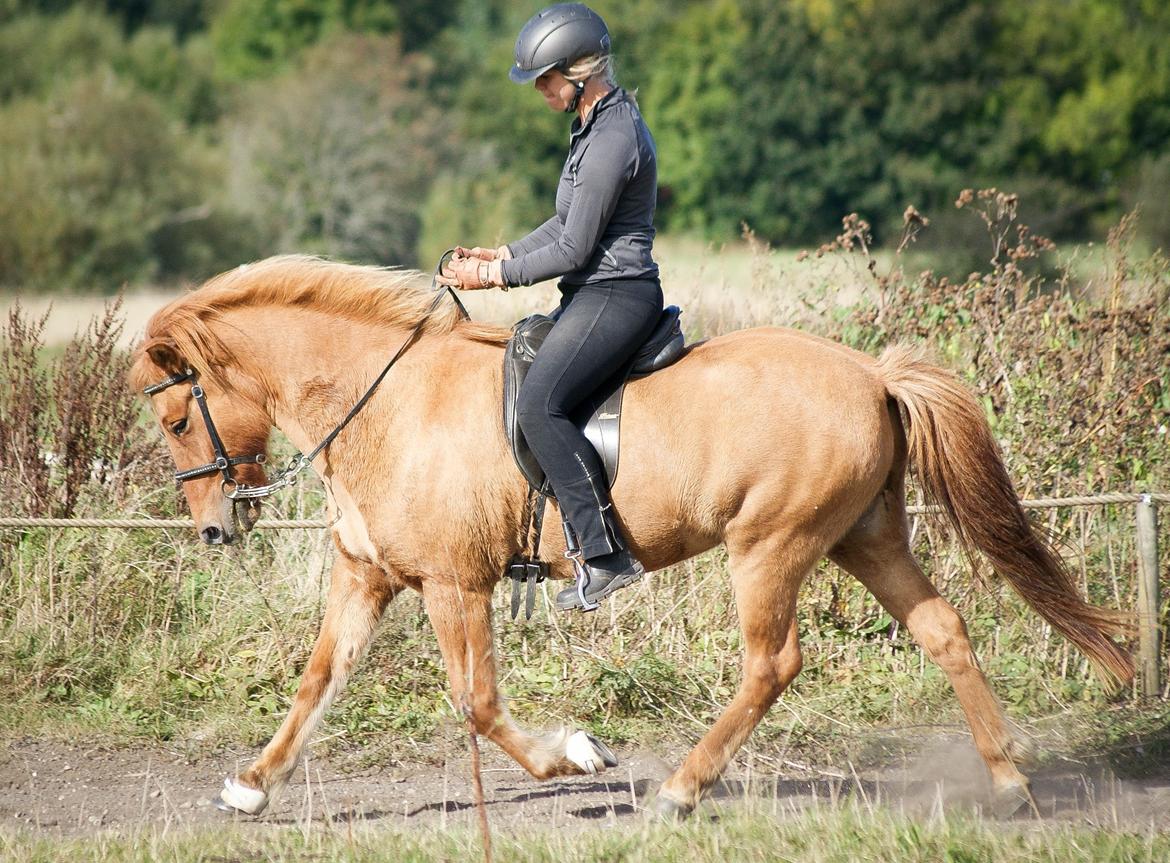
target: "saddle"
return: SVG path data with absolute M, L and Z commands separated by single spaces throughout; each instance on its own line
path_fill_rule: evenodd
M 679 322 L 681 311 L 677 306 L 669 306 L 663 312 L 654 330 L 640 349 L 618 372 L 602 383 L 590 398 L 578 408 L 573 418 L 598 453 L 605 468 L 609 487 L 615 482 L 619 464 L 620 416 L 625 384 L 629 378 L 643 376 L 672 364 L 682 355 L 686 343 Z M 534 491 L 554 497 L 545 480 L 544 473 L 525 440 L 517 420 L 516 401 L 521 386 L 540 347 L 556 322 L 556 317 L 538 314 L 524 318 L 515 325 L 505 353 L 503 414 L 505 431 L 518 467 Z

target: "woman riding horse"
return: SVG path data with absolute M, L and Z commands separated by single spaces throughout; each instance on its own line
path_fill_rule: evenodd
M 664 303 L 656 265 L 652 256 L 657 175 L 655 145 L 633 97 L 614 83 L 608 30 L 602 18 L 583 4 L 559 4 L 540 11 L 520 30 L 510 77 L 516 83 L 534 82 L 552 110 L 577 114 L 571 128 L 569 151 L 557 189 L 556 214 L 526 237 L 495 249 L 461 247 L 444 272 L 443 283 L 469 290 L 524 285 L 559 276 L 562 296 L 556 320 L 520 389 L 516 415 L 527 442 L 548 479 L 579 550 L 578 584 L 556 595 L 558 609 L 595 608 L 598 601 L 643 576 L 643 565 L 631 554 L 613 510 L 604 467 L 592 445 L 571 418 L 573 411 L 638 350 L 658 322 Z
M 903 346 L 889 346 L 878 360 L 803 331 L 763 327 L 726 334 L 695 345 L 671 368 L 630 382 L 624 402 L 623 475 L 614 488 L 629 536 L 621 537 L 593 453 L 565 419 L 570 406 L 635 347 L 657 316 L 661 299 L 652 258 L 653 145 L 633 103 L 599 67 L 581 74 L 574 59 L 609 51 L 603 23 L 583 7 L 554 7 L 522 31 L 514 77 L 534 77 L 550 105 L 579 110 L 554 220 L 497 254 L 474 248 L 449 267 L 449 280 L 465 287 L 520 284 L 563 273 L 561 315 L 527 380 L 522 424 L 579 536 L 590 566 L 562 607 L 597 599 L 641 574 L 626 546 L 657 571 L 722 544 L 744 648 L 741 681 L 723 712 L 658 792 L 655 811 L 672 818 L 691 812 L 802 667 L 797 609 L 801 585 L 825 556 L 862 582 L 949 677 L 1000 802 L 1009 811 L 1031 800 L 1009 724 L 976 659 L 963 619 L 930 582 L 912 553 L 904 480 L 912 466 L 967 548 L 978 549 L 1029 605 L 1111 677 L 1124 684 L 1133 677 L 1132 659 L 1110 636 L 1127 631 L 1126 617 L 1086 604 L 1074 577 L 1020 507 L 982 405 L 956 377 Z M 336 549 L 321 629 L 291 707 L 276 733 L 248 768 L 225 782 L 218 804 L 253 815 L 264 810 L 287 783 L 328 706 L 342 688 L 392 600 L 409 588 L 421 594 L 447 669 L 452 699 L 482 733 L 537 779 L 604 771 L 618 764 L 613 752 L 582 730 L 532 734 L 511 720 L 498 686 L 491 603 L 504 566 L 526 542 L 527 485 L 515 469 L 498 416 L 506 330 L 467 320 L 398 273 L 287 255 L 230 270 L 156 312 L 136 353 L 131 379 L 148 397 L 171 452 L 198 532 L 209 544 L 229 544 L 258 518 L 258 509 L 242 507 L 290 484 L 308 466 L 324 479 L 328 517 Z M 268 436 L 276 425 L 300 453 L 274 482 L 264 474 Z M 543 549 L 553 577 L 570 577 L 555 534 Z

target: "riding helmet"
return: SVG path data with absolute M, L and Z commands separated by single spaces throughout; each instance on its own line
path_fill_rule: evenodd
M 531 18 L 521 30 L 515 45 L 515 62 L 508 75 L 513 82 L 527 84 L 553 68 L 564 73 L 575 62 L 583 57 L 610 53 L 610 36 L 604 21 L 597 13 L 580 3 L 564 3 L 547 7 Z

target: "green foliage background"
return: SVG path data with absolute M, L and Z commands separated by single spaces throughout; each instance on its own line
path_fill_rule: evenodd
M 455 241 L 489 243 L 513 238 L 548 215 L 568 124 L 506 78 L 514 34 L 539 3 L 508 0 L 133 0 L 0 0 L 0 285 L 38 290 L 112 290 L 126 282 L 198 279 L 245 259 L 296 249 L 383 264 L 424 264 Z M 1156 246 L 1170 239 L 1170 6 L 1159 0 L 944 0 L 926 5 L 912 0 L 598 0 L 595 5 L 612 26 L 620 81 L 635 90 L 660 148 L 660 228 L 717 240 L 737 237 L 745 222 L 763 239 L 787 246 L 825 236 L 852 210 L 870 220 L 879 241 L 892 239 L 908 202 L 943 217 L 959 188 L 998 185 L 1022 193 L 1025 220 L 1042 233 L 1071 239 L 1099 234 L 1122 213 L 1141 205 L 1143 240 Z M 932 243 L 953 244 L 959 221 L 936 216 Z

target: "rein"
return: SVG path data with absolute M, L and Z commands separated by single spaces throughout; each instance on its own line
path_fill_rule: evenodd
M 445 296 L 449 293 L 465 320 L 470 318 L 468 311 L 450 285 L 437 288 L 437 278 L 444 264 L 454 253 L 455 249 L 449 249 L 441 256 L 432 276 L 431 289 L 435 294 L 434 299 L 402 344 L 363 394 L 345 416 L 308 455 L 297 453 L 273 482 L 260 486 L 249 486 L 241 484 L 232 477 L 231 470 L 235 465 L 249 463 L 264 464 L 266 459 L 263 453 L 247 456 L 229 456 L 211 416 L 204 391 L 197 381 L 197 371 L 190 369 L 144 388 L 144 394 L 150 396 L 177 384 L 192 381 L 191 393 L 199 408 L 213 448 L 215 461 L 175 473 L 175 480 L 183 482 L 222 472 L 221 490 L 226 497 L 234 501 L 264 498 L 294 484 L 298 474 L 310 465 L 316 456 L 328 447 L 368 402 L 391 369 L 416 339 Z

